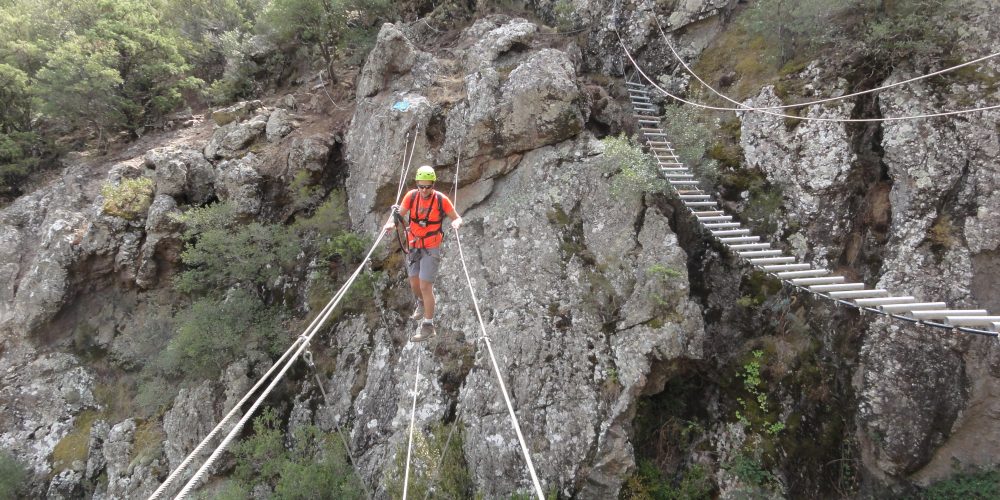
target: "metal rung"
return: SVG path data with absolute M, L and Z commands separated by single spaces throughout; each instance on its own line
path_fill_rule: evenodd
M 682 195 L 695 194 L 702 194 L 705 192 L 700 189 L 689 189 L 685 190 L 677 190 L 678 194 Z
M 638 119 L 637 122 L 641 124 L 656 124 L 659 122 L 656 120 L 652 120 Z
M 730 221 L 732 218 L 732 216 L 708 216 L 704 217 L 698 217 L 699 221 L 706 222 L 713 222 Z
M 729 248 L 733 250 L 745 250 L 764 249 L 768 249 L 771 245 L 768 243 L 750 243 L 746 244 L 740 244 L 730 245 Z
M 889 291 L 882 289 L 864 289 L 866 290 L 846 291 L 832 291 L 827 294 L 832 298 L 837 299 L 852 299 L 868 297 L 874 297 L 887 295 Z
M 984 316 L 990 314 L 985 310 L 958 310 L 936 309 L 934 310 L 928 310 L 914 311 L 910 312 L 911 316 L 918 319 L 943 319 L 947 317 L 974 316 Z
M 790 280 L 792 284 L 802 286 L 825 285 L 845 283 L 846 279 L 842 276 L 827 276 L 827 277 L 795 278 Z
M 687 201 L 683 204 L 688 207 L 713 207 L 718 204 L 714 201 Z
M 670 143 L 666 141 L 647 141 L 647 144 L 652 145 L 664 145 L 669 147 Z
M 754 265 L 762 265 L 794 263 L 796 258 L 789 256 L 782 256 L 780 257 L 772 257 L 750 258 L 749 262 Z M 748 257 L 752 254 L 757 255 L 780 255 L 780 250 L 770 250 L 767 251 L 740 252 L 741 257 Z
M 634 102 L 637 100 L 643 100 L 649 102 L 650 100 L 650 98 L 649 97 L 639 96 L 630 96 L 630 99 Z
M 711 195 L 705 194 L 680 194 L 678 199 L 685 200 L 698 200 L 707 199 L 711 198 Z
M 724 228 L 728 228 L 739 227 L 742 225 L 737 222 L 722 222 L 718 223 L 708 223 L 704 224 L 704 227 L 709 229 Z
M 690 170 L 685 167 L 662 167 L 659 169 L 663 172 L 687 172 Z
M 866 298 L 864 298 L 855 300 L 856 304 L 860 306 L 879 306 L 895 304 L 911 303 L 917 300 L 911 296 L 901 296 L 899 297 Z
M 674 179 L 689 179 L 694 178 L 694 174 L 675 172 L 671 172 L 662 172 L 663 176 L 667 178 Z
M 761 241 L 759 236 L 738 236 L 736 237 L 720 237 L 719 240 L 720 242 L 728 244 L 739 243 L 752 243 Z
M 678 162 L 666 162 L 660 161 L 662 162 L 658 162 L 658 165 L 663 166 L 682 166 L 685 164 Z
M 805 263 L 798 264 L 790 264 L 768 265 L 762 266 L 764 271 L 769 272 L 780 273 L 785 272 L 806 270 L 810 269 L 810 265 Z
M 838 284 L 825 284 L 810 286 L 809 289 L 814 292 L 825 292 L 842 291 L 863 290 L 865 285 L 862 283 L 842 283 Z
M 796 270 L 789 270 L 782 272 L 778 272 L 776 276 L 781 279 L 785 279 L 804 278 L 825 276 L 831 273 L 826 269 L 809 269 L 807 264 L 801 264 L 807 267 L 806 269 Z
M 699 181 L 695 180 L 680 180 L 678 181 L 667 181 L 672 185 L 695 185 L 699 184 Z
M 731 236 L 746 235 L 750 233 L 750 229 L 734 229 L 732 230 L 728 230 L 712 231 L 712 235 L 718 237 Z
M 643 132 L 644 135 L 649 136 L 666 136 L 668 135 L 664 133 L 654 132 Z
M 881 306 L 881 309 L 885 312 L 889 313 L 904 312 L 908 312 L 922 310 L 937 310 L 946 308 L 947 304 L 943 302 L 931 302 L 927 303 L 917 303 L 895 304 Z
M 659 117 L 655 115 L 649 115 L 639 114 L 635 113 L 637 114 L 633 114 L 633 117 L 641 119 L 645 118 L 646 119 L 654 119 L 658 120 Z
M 723 215 L 724 213 L 723 211 L 719 210 L 714 210 L 712 211 L 699 211 L 693 212 L 694 215 L 698 217 L 709 216 L 714 216 Z
M 981 316 L 949 316 L 945 318 L 947 324 L 955 326 L 991 326 L 996 328 L 995 323 L 1000 322 L 1000 316 L 989 316 L 983 315 Z

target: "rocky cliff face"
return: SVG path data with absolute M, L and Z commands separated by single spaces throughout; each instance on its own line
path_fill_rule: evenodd
M 214 200 L 231 201 L 242 217 L 288 217 L 287 189 L 299 173 L 343 178 L 352 225 L 365 234 L 380 225 L 393 201 L 406 141 L 416 139 L 413 164 L 437 167 L 442 191 L 457 182 L 456 204 L 463 217 L 462 246 L 505 381 L 544 488 L 570 498 L 616 497 L 635 466 L 650 408 L 666 400 L 665 414 L 704 426 L 703 440 L 676 448 L 664 462 L 706 465 L 723 497 L 754 493 L 730 466 L 753 439 L 733 417 L 726 398 L 742 386 L 730 368 L 747 350 L 762 348 L 798 372 L 767 375 L 784 382 L 769 397 L 790 422 L 790 440 L 844 449 L 845 460 L 858 459 L 867 492 L 924 483 L 947 475 L 953 463 L 987 466 L 997 454 L 995 379 L 1000 373 L 996 342 L 875 321 L 804 299 L 793 304 L 772 293 L 755 313 L 733 305 L 757 291 L 754 278 L 708 247 L 663 196 L 611 190 L 619 169 L 607 161 L 599 135 L 631 130 L 624 94 L 615 82 L 622 68 L 615 29 L 650 67 L 671 68 L 652 16 L 679 40 L 684 57 L 695 57 L 721 30 L 736 1 L 678 1 L 672 8 L 646 1 L 574 1 L 573 24 L 585 29 L 587 37 L 553 37 L 540 23 L 504 15 L 485 16 L 444 38 L 414 24 L 384 26 L 354 86 L 350 120 L 329 118 L 321 94 L 239 103 L 181 131 L 144 139 L 112 158 L 69 157 L 63 175 L 0 211 L 0 445 L 32 467 L 34 497 L 146 497 L 256 379 L 270 360 L 256 353 L 229 366 L 215 379 L 181 389 L 165 414 L 147 419 L 93 420 L 105 407 L 97 394 L 103 363 L 139 367 L 155 353 L 140 335 L 172 336 L 167 306 L 177 299 L 168 282 L 180 264 L 181 226 L 171 215 Z M 781 216 L 766 237 L 786 243 L 799 257 L 901 293 L 1000 311 L 992 285 L 1000 273 L 1000 230 L 996 222 L 1000 115 L 992 113 L 973 120 L 935 120 L 860 127 L 808 122 L 789 128 L 779 117 L 740 115 L 743 163 L 781 190 Z M 529 490 L 530 482 L 479 333 L 453 235 L 447 235 L 438 285 L 438 340 L 409 344 L 411 297 L 387 244 L 376 258 L 386 273 L 373 298 L 379 319 L 361 315 L 340 319 L 321 337 L 334 369 L 315 383 L 311 376 L 289 384 L 288 427 L 345 428 L 363 476 L 384 498 L 401 475 L 396 458 L 406 445 L 415 367 L 420 362 L 417 433 L 426 436 L 440 423 L 462 423 L 462 453 L 477 492 L 491 498 Z M 923 99 L 938 89 L 915 86 L 869 102 L 814 107 L 808 116 L 897 116 L 966 106 L 966 95 L 985 105 L 999 97 L 974 82 L 950 87 L 956 101 Z M 828 456 L 802 445 L 777 462 L 771 494 L 825 495 L 804 471 L 821 471 Z M 141 177 L 153 179 L 151 205 L 132 220 L 105 214 L 101 185 Z M 821 96 L 842 92 L 849 82 L 826 78 L 818 63 L 795 75 Z M 970 20 L 978 44 L 1000 38 L 994 16 L 985 13 Z M 76 439 L 83 451 L 73 463 L 53 463 Z M 770 87 L 749 101 L 760 106 L 782 103 Z M 540 15 L 555 17 L 556 2 L 533 2 Z M 417 480 L 434 467 L 418 456 Z M 808 356 L 824 360 L 820 367 L 795 365 Z M 687 79 L 676 72 L 664 75 L 683 87 Z M 912 76 L 901 68 L 888 81 Z

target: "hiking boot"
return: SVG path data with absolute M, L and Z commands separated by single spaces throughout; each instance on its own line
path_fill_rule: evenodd
M 420 320 L 423 316 L 423 304 L 421 301 L 417 301 L 414 312 L 411 314 L 410 319 L 415 320 Z
M 420 342 L 432 338 L 436 336 L 436 331 L 433 322 L 428 321 L 424 320 L 419 328 L 418 326 L 417 332 L 410 340 L 413 342 Z

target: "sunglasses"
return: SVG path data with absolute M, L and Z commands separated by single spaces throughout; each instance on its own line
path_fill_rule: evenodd
M 416 187 L 418 189 L 429 189 L 433 187 L 433 184 L 427 185 L 423 185 L 417 184 Z

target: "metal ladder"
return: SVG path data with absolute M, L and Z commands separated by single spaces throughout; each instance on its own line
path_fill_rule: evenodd
M 699 188 L 699 182 L 678 157 L 662 128 L 656 108 L 646 85 L 627 78 L 625 82 L 643 141 L 656 160 L 661 174 L 668 182 L 679 199 L 703 229 L 742 260 L 796 289 L 826 298 L 841 304 L 911 323 L 981 335 L 997 337 L 1000 330 L 1000 316 L 993 315 L 982 309 L 949 309 L 945 302 L 921 302 L 913 296 L 893 296 L 886 289 L 867 289 L 864 283 L 848 282 L 845 277 L 832 274 L 829 270 L 814 267 L 807 263 L 797 263 L 795 257 L 786 255 L 758 236 L 754 236 L 730 215 L 726 215 L 716 200 Z

